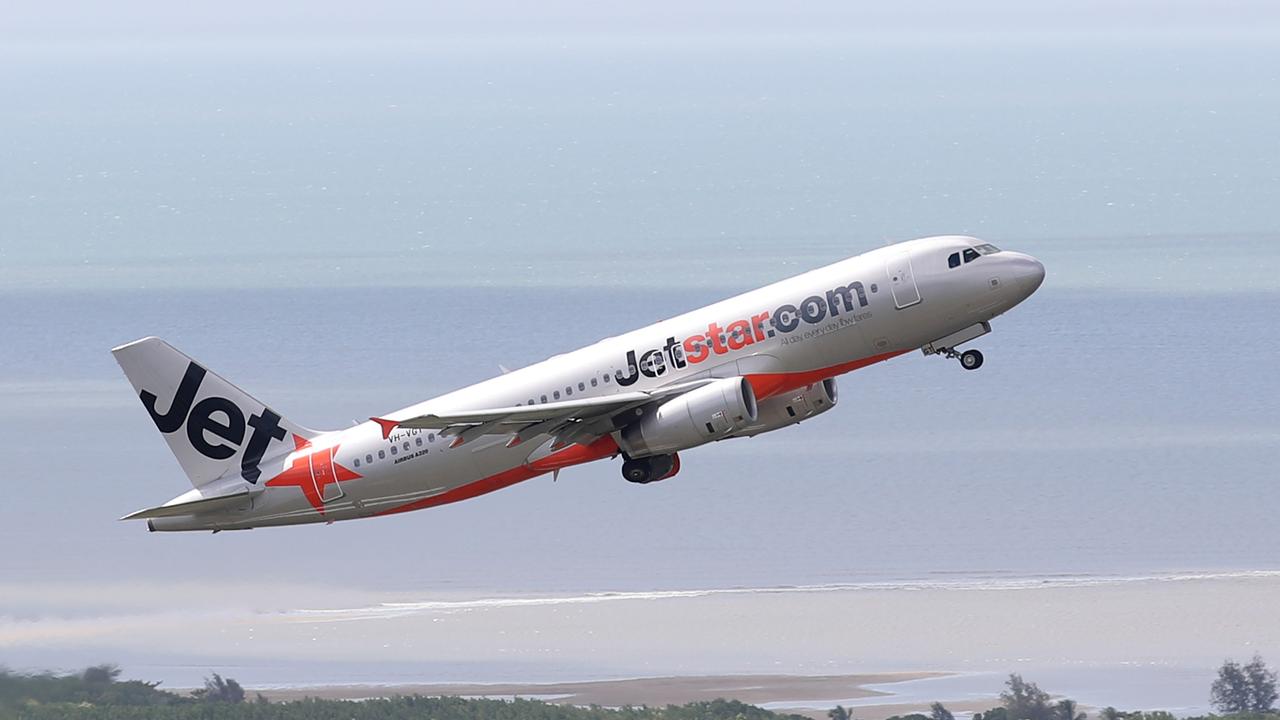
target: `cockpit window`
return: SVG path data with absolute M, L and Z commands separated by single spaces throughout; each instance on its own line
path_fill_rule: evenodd
M 975 260 L 979 257 L 979 253 L 973 248 L 963 250 L 963 260 L 966 264 Z
M 981 255 L 987 255 L 1000 252 L 1000 249 L 993 245 L 988 244 L 977 245 L 975 249 Z
M 955 268 L 961 265 L 960 253 L 956 252 L 951 254 L 948 258 L 948 268 Z

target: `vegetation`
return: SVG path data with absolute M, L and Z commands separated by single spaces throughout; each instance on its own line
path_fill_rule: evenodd
M 1259 656 L 1255 655 L 1250 663 L 1242 667 L 1237 663 L 1231 660 L 1226 661 L 1219 670 L 1218 677 L 1211 687 L 1211 702 L 1216 709 L 1226 714 L 1243 713 L 1266 713 L 1272 711 L 1277 700 L 1277 675 L 1267 667 Z
M 1280 714 L 1274 707 L 1280 695 L 1277 691 L 1277 674 L 1268 668 L 1260 657 L 1256 656 L 1245 667 L 1229 660 L 1219 669 L 1218 678 L 1211 687 L 1211 703 L 1224 715 L 1188 718 L 1184 720 L 1280 720 Z M 972 720 L 1088 720 L 1088 715 L 1080 710 L 1076 702 L 1065 698 L 1051 703 L 1051 695 L 1017 674 L 1010 674 L 1000 698 L 1002 704 L 987 711 L 975 713 Z M 1097 712 L 1097 720 L 1179 720 L 1172 713 L 1165 711 L 1128 712 L 1107 707 Z M 892 717 L 887 720 L 954 720 L 950 712 L 939 703 L 934 703 L 929 716 L 918 714 Z M 828 715 L 833 720 L 855 720 L 848 710 L 839 707 Z
M 349 701 L 308 699 L 295 702 L 268 703 L 261 694 L 251 703 L 239 682 L 213 673 L 203 687 L 186 696 L 158 689 L 158 683 L 118 680 L 119 668 L 103 665 L 73 675 L 17 674 L 0 669 L 0 720 L 452 720 L 808 720 L 796 715 L 782 715 L 737 701 L 723 699 L 662 708 L 632 707 L 613 709 L 556 705 L 534 700 L 496 700 L 409 696 L 353 702 Z
M 571 706 L 519 699 L 513 701 L 443 697 L 406 696 L 356 702 L 310 699 L 293 702 L 270 703 L 260 694 L 250 703 L 242 686 L 235 680 L 212 673 L 203 687 L 185 695 L 158 689 L 158 683 L 120 680 L 120 669 L 113 665 L 97 665 L 76 674 L 19 674 L 0 669 L 0 720 L 414 720 L 805 720 L 799 716 L 783 715 L 729 699 L 660 708 L 628 707 L 616 709 Z M 1224 715 L 1189 720 L 1280 720 L 1274 708 L 1278 697 L 1276 676 L 1257 655 L 1244 667 L 1230 660 L 1223 664 L 1211 689 L 1212 705 Z M 998 707 L 974 715 L 974 720 L 1089 720 L 1071 699 L 1051 700 L 1051 695 L 1015 673 L 1009 676 Z M 1166 711 L 1126 712 L 1109 706 L 1097 713 L 1098 720 L 1176 720 Z M 928 714 L 897 716 L 888 720 L 956 720 L 942 703 L 933 703 Z M 852 710 L 838 706 L 827 713 L 829 720 L 856 720 Z
M 1008 720 L 1053 720 L 1053 712 L 1050 706 L 1050 696 L 1034 683 L 1025 681 L 1019 674 L 1011 674 L 1006 684 L 1006 690 L 999 695 Z

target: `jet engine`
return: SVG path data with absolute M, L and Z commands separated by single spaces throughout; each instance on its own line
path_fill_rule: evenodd
M 731 436 L 757 421 L 757 402 L 750 383 L 741 376 L 718 379 L 670 399 L 646 411 L 640 419 L 622 429 L 620 445 L 629 457 L 636 458 L 672 453 Z
M 831 409 L 837 402 L 838 397 L 836 383 L 832 377 L 818 383 L 780 395 L 768 398 L 758 403 L 758 412 L 755 421 L 732 434 L 735 437 L 748 437 L 795 424 Z

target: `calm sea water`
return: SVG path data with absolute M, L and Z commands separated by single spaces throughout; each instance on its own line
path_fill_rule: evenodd
M 26 293 L 5 298 L 13 341 L 0 349 L 8 373 L 0 429 L 9 438 L 7 465 L 23 501 L 5 504 L 0 532 L 9 544 L 40 536 L 27 553 L 6 557 L 7 576 L 46 579 L 254 576 L 318 581 L 340 567 L 343 578 L 378 587 L 463 587 L 493 590 L 636 589 L 833 582 L 959 574 L 1113 573 L 1280 567 L 1280 531 L 1271 521 L 1280 420 L 1274 401 L 1276 294 L 1176 294 L 1061 291 L 1049 286 L 995 325 L 997 332 L 981 343 L 990 364 L 973 374 L 952 363 L 911 355 L 840 378 L 841 404 L 812 422 L 762 438 L 725 442 L 688 453 L 678 479 L 646 488 L 626 484 L 612 463 L 593 464 L 454 506 L 380 520 L 219 535 L 153 535 L 113 518 L 182 491 L 187 484 L 106 351 L 111 345 L 149 332 L 163 335 L 306 425 L 335 428 L 496 373 L 496 363 L 518 366 L 597 338 L 602 328 L 635 326 L 715 298 L 719 291 L 567 290 L 348 290 Z M 371 561 L 370 548 L 415 548 L 413 561 Z M 101 553 L 127 561 L 104 566 Z

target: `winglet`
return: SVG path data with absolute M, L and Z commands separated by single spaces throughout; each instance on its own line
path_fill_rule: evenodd
M 381 429 L 383 439 L 388 439 L 392 431 L 394 431 L 399 424 L 399 421 L 376 417 L 370 417 L 369 419 L 379 425 Z

